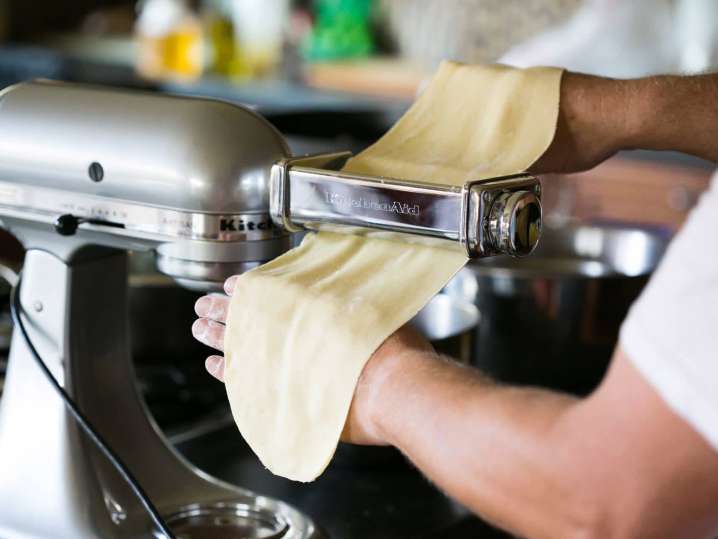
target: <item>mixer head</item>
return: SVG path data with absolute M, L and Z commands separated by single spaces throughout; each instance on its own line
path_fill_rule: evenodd
M 261 116 L 243 107 L 220 101 L 47 82 L 29 82 L 10 87 L 0 92 L 0 218 L 5 226 L 18 236 L 27 248 L 39 247 L 68 260 L 86 246 L 98 245 L 131 250 L 156 250 L 158 268 L 184 286 L 204 290 L 218 288 L 226 277 L 242 272 L 275 257 L 290 247 L 289 233 L 274 225 L 269 215 L 269 175 L 272 164 L 290 154 L 282 135 Z M 76 232 L 62 237 L 55 232 L 55 221 L 63 214 L 77 219 Z

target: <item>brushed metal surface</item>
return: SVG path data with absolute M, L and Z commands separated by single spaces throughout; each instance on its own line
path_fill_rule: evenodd
M 286 504 L 216 480 L 190 465 L 165 442 L 137 395 L 134 372 L 129 360 L 126 250 L 158 251 L 160 266 L 186 287 L 201 288 L 218 287 L 226 277 L 279 255 L 291 245 L 291 237 L 272 226 L 268 214 L 268 183 L 271 164 L 288 153 L 282 138 L 265 120 L 248 110 L 227 103 L 53 83 L 29 83 L 12 87 L 0 93 L 0 220 L 27 248 L 21 299 L 31 337 L 61 383 L 138 478 L 158 509 L 168 517 L 191 506 L 209 507 L 224 504 L 277 515 L 288 526 L 284 539 L 309 539 L 320 533 L 311 521 Z M 154 536 L 148 518 L 115 472 L 78 430 L 37 367 L 22 337 L 14 336 L 0 414 L 0 537 L 136 538 Z M 60 213 L 93 220 L 81 223 L 73 235 L 59 235 L 52 225 Z
M 286 504 L 212 478 L 190 464 L 171 448 L 148 415 L 135 387 L 135 374 L 130 361 L 127 312 L 127 254 L 116 250 L 96 248 L 69 264 L 45 250 L 30 249 L 24 267 L 21 300 L 30 335 L 53 373 L 141 483 L 160 512 L 169 517 L 190 506 L 212 507 L 218 504 L 233 504 L 259 514 L 272 514 L 287 526 L 283 539 L 304 539 L 317 537 L 319 532 L 311 521 Z M 78 430 L 62 401 L 43 377 L 21 336 L 16 335 L 12 343 L 4 394 L 0 404 L 0 536 L 6 539 L 47 537 L 128 539 L 156 537 L 145 512 L 115 471 Z
M 58 188 L 75 193 L 101 196 L 188 211 L 240 214 L 267 211 L 270 165 L 290 154 L 282 135 L 262 117 L 248 109 L 223 101 L 51 82 L 28 82 L 9 87 L 0 94 L 0 180 L 41 187 Z M 94 163 L 100 163 L 105 173 L 101 182 L 91 181 L 88 168 Z
M 355 174 L 338 170 L 349 156 L 346 152 L 325 155 L 283 159 L 272 167 L 270 187 L 270 215 L 277 225 L 291 231 L 308 230 L 326 230 L 357 234 L 374 233 L 378 230 L 395 234 L 398 241 L 406 240 L 409 235 L 420 238 L 422 242 L 465 251 L 468 257 L 477 258 L 504 253 L 514 256 L 525 256 L 533 250 L 539 239 L 541 227 L 540 182 L 528 173 L 471 181 L 458 186 Z
M 481 311 L 481 323 L 478 328 L 472 362 L 493 377 L 503 382 L 541 386 L 584 394 L 592 390 L 602 379 L 617 341 L 621 324 L 632 302 L 637 298 L 652 272 L 657 266 L 667 245 L 667 238 L 653 231 L 637 228 L 613 226 L 567 226 L 559 229 L 547 228 L 535 252 L 527 258 L 494 257 L 471 261 L 448 286 L 445 293 L 471 301 Z
M 291 246 L 290 234 L 274 225 L 268 214 L 271 164 L 289 155 L 284 139 L 264 118 L 245 108 L 219 101 L 53 82 L 31 82 L 9 87 L 0 94 L 0 217 L 3 225 L 20 238 L 26 248 L 45 248 L 67 261 L 90 244 L 132 250 L 157 250 L 160 268 L 186 287 L 199 290 L 218 290 L 226 278 L 277 257 Z M 63 213 L 82 219 L 75 234 L 59 241 L 52 224 Z

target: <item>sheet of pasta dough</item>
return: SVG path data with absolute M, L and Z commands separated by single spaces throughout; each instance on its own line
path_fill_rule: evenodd
M 226 387 L 234 418 L 245 439 L 269 471 L 294 480 L 311 481 L 321 474 L 332 458 L 346 419 L 356 383 L 366 361 L 386 337 L 410 319 L 467 261 L 463 254 L 447 249 L 344 234 L 310 233 L 298 248 L 240 277 L 232 298 L 225 337 Z M 547 68 L 519 70 L 501 66 L 470 66 L 444 62 L 423 95 L 383 138 L 347 163 L 345 171 L 447 184 L 523 171 L 543 153 L 553 138 L 557 120 L 561 70 Z

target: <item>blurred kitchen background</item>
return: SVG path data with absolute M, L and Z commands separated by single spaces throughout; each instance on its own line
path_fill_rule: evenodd
M 38 77 L 134 87 L 223 98 L 256 107 L 287 134 L 294 136 L 293 145 L 297 154 L 334 148 L 359 150 L 380 135 L 403 112 L 442 58 L 470 62 L 504 62 L 516 65 L 550 64 L 597 74 L 626 77 L 662 72 L 697 72 L 711 69 L 718 58 L 718 3 L 708 0 L 391 0 L 79 0 L 71 2 L 0 0 L 0 86 Z M 678 226 L 704 186 L 707 173 L 702 163 L 673 156 L 653 156 L 639 163 L 618 158 L 579 179 L 566 177 L 555 180 L 561 188 L 547 190 L 549 219 L 558 222 L 602 219 L 648 223 L 671 230 Z
M 75 0 L 66 3 L 50 0 L 0 0 L 0 87 L 34 78 L 49 78 L 221 98 L 253 107 L 266 116 L 286 135 L 295 154 L 348 149 L 359 151 L 378 138 L 406 109 L 440 61 L 445 58 L 469 62 L 503 62 L 521 66 L 544 64 L 615 77 L 630 77 L 662 72 L 689 73 L 711 70 L 718 61 L 718 2 L 711 0 L 387 0 Z M 699 160 L 669 153 L 632 152 L 612 159 L 590 172 L 551 178 L 543 197 L 548 225 L 609 224 L 636 226 L 669 237 L 680 225 L 707 184 L 712 166 Z M 6 237 L 3 258 L 17 261 L 23 252 Z
M 256 108 L 283 132 L 295 154 L 347 149 L 358 151 L 375 141 L 406 109 L 443 58 L 472 62 L 501 62 L 522 66 L 544 64 L 615 77 L 630 77 L 658 73 L 694 73 L 713 69 L 718 61 L 718 2 L 712 0 L 295 0 L 0 0 L 0 88 L 26 79 L 47 78 L 220 98 Z M 532 261 L 521 266 L 500 260 L 471 265 L 445 290 L 444 300 L 422 316 L 437 344 L 505 381 L 545 385 L 579 393 L 591 391 L 605 370 L 623 316 L 657 264 L 667 240 L 677 230 L 709 182 L 712 164 L 674 153 L 629 152 L 620 154 L 588 173 L 544 178 L 545 221 L 550 229 Z M 155 271 L 151 256 L 133 254 L 131 322 L 133 350 L 141 390 L 158 423 L 191 460 L 217 476 L 295 503 L 337 536 L 403 537 L 454 526 L 476 531 L 479 522 L 452 506 L 394 453 L 343 447 L 327 473 L 314 485 L 301 486 L 270 476 L 245 449 L 229 415 L 223 388 L 202 371 L 207 350 L 189 336 L 196 296 Z M 0 258 L 4 267 L 19 269 L 23 249 L 7 233 L 1 233 Z M 0 388 L 11 328 L 7 309 L 0 311 Z M 7 306 L 8 285 L 0 285 L 0 303 Z M 346 484 L 347 471 L 362 471 Z M 205 452 L 209 444 L 223 454 Z M 433 509 L 416 501 L 423 496 Z

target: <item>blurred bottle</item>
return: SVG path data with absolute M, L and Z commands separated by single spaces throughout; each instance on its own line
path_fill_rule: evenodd
M 149 78 L 191 80 L 201 76 L 203 69 L 203 37 L 201 21 L 189 8 L 186 0 L 143 0 L 138 4 L 139 15 L 136 25 L 136 33 L 138 44 L 137 70 L 141 75 Z
M 230 76 L 237 60 L 233 14 L 232 0 L 205 0 L 202 5 L 202 17 L 204 24 L 206 40 L 205 44 L 208 49 L 206 57 L 208 71 L 226 76 Z
M 328 60 L 363 57 L 367 56 L 373 51 L 373 40 L 370 25 L 372 6 L 372 0 L 317 0 L 315 4 L 316 8 L 316 23 L 304 47 L 304 52 L 307 59 L 312 60 Z
M 231 0 L 232 10 L 232 17 L 235 39 L 235 54 L 231 68 L 231 76 L 241 79 L 267 76 L 275 72 L 281 61 L 285 29 L 289 14 L 290 0 Z

